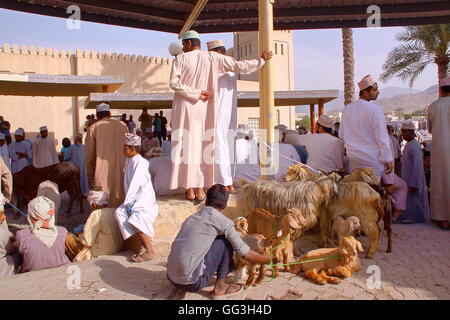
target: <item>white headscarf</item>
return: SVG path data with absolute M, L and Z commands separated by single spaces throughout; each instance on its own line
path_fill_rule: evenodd
M 93 203 L 100 206 L 103 205 L 108 204 L 108 198 L 109 200 L 108 193 L 101 191 L 89 191 L 89 193 L 87 197 L 87 201 L 92 205 Z
M 125 133 L 124 136 L 124 144 L 128 146 L 141 146 L 141 139 L 138 135 L 130 133 Z
M 43 196 L 39 196 L 30 201 L 28 205 L 28 214 L 27 218 L 30 225 L 32 231 L 35 236 L 49 248 L 53 245 L 58 235 L 57 229 L 55 225 L 55 204 L 49 199 Z M 33 222 L 32 218 L 38 221 Z
M 149 159 L 159 157 L 164 155 L 163 149 L 159 147 L 153 147 L 147 152 L 146 157 Z
M 0 211 L 4 211 L 5 198 L 4 197 L 1 191 L 0 192 Z

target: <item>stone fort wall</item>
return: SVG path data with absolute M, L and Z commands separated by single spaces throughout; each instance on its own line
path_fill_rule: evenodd
M 0 73 L 6 73 L 76 75 L 103 75 L 122 76 L 125 81 L 124 85 L 118 89 L 118 93 L 147 93 L 166 92 L 170 91 L 168 84 L 172 61 L 170 58 L 101 52 L 78 49 L 74 51 L 39 47 L 4 44 L 0 49 Z M 48 125 L 50 135 L 54 137 L 58 150 L 61 148 L 61 142 L 64 137 L 70 137 L 73 141 L 73 135 L 77 132 L 83 132 L 86 115 L 96 112 L 92 110 L 84 110 L 84 104 L 87 97 L 46 97 L 0 96 L 0 114 L 11 123 L 11 132 L 22 126 L 25 130 L 27 138 L 34 140 L 38 133 L 38 128 L 43 125 Z M 238 111 L 238 123 L 247 123 L 259 117 L 259 108 L 245 108 Z M 295 111 L 290 108 L 278 108 L 277 113 L 281 123 L 292 126 L 292 119 L 295 119 Z M 243 80 L 238 82 L 238 90 L 259 91 L 257 82 Z M 113 115 L 132 114 L 136 122 L 141 110 L 112 110 Z M 164 110 L 165 115 L 170 123 L 170 110 Z M 290 90 L 287 85 L 283 90 Z

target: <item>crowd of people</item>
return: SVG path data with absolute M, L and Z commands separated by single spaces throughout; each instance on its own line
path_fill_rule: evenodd
M 161 111 L 152 116 L 144 109 L 138 120 L 141 124 L 139 129 L 130 114 L 129 120 L 124 113 L 120 121 L 112 119 L 109 105 L 103 102 L 96 107 L 96 114 L 86 117 L 84 144 L 82 134 L 76 134 L 73 145 L 67 137 L 59 154 L 46 126 L 39 127 L 40 135 L 32 142 L 26 138 L 24 128 L 17 128 L 11 140 L 9 123 L 1 117 L 0 138 L 0 171 L 1 175 L 0 212 L 0 278 L 15 273 L 48 268 L 119 252 L 125 248 L 126 241 L 133 238 L 138 244 L 131 257 L 134 262 L 141 263 L 154 258 L 154 222 L 158 214 L 157 196 L 184 193 L 189 201 L 206 201 L 204 208 L 186 220 L 172 245 L 167 267 L 167 277 L 174 286 L 173 296 L 182 297 L 186 292 L 201 290 L 217 271 L 217 279 L 213 294 L 218 295 L 236 292 L 240 287 L 224 283 L 226 276 L 233 271 L 233 250 L 254 263 L 269 263 L 269 257 L 252 251 L 237 235 L 232 221 L 220 213 L 226 207 L 229 195 L 235 192 L 236 182 L 243 178 L 250 182 L 260 177 L 259 146 L 247 124 L 237 125 L 237 73 L 254 73 L 272 58 L 272 53 L 264 50 L 260 59 L 237 61 L 227 55 L 222 40 L 208 41 L 208 51 L 202 51 L 199 34 L 190 30 L 182 35 L 183 53 L 177 52 L 168 84 L 175 91 L 170 128 L 167 132 L 167 120 Z M 429 107 L 428 123 L 433 132 L 433 147 L 431 154 L 431 209 L 430 213 L 424 161 L 424 151 L 415 137 L 414 123 L 406 121 L 401 126 L 401 140 L 387 124 L 381 107 L 374 103 L 379 93 L 376 81 L 369 74 L 359 82 L 359 99 L 344 108 L 341 122 L 335 123 L 328 115 L 321 115 L 316 123 L 315 133 L 307 133 L 303 127 L 291 131 L 284 125 L 277 126 L 279 140 L 272 147 L 277 158 L 274 179 L 282 182 L 289 166 L 302 162 L 314 170 L 328 172 L 345 169 L 350 172 L 357 168 L 371 168 L 381 183 L 391 195 L 394 209 L 394 223 L 420 223 L 436 220 L 440 227 L 448 229 L 450 215 L 449 200 L 449 134 L 450 77 L 446 78 L 440 88 L 442 97 Z M 61 161 L 70 161 L 80 167 L 80 185 L 92 211 L 81 232 L 71 233 L 65 227 L 55 225 L 55 203 L 42 195 L 29 202 L 27 213 L 29 227 L 11 234 L 6 223 L 4 206 L 12 197 L 12 174 L 30 165 L 38 168 L 52 165 Z M 204 158 L 206 154 L 212 156 L 212 161 Z

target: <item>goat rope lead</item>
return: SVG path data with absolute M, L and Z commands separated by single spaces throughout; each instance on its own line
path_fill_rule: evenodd
M 21 210 L 16 207 L 11 203 L 10 202 L 6 202 L 6 204 L 10 205 L 12 207 L 20 213 L 25 217 L 26 217 L 28 216 L 21 211 Z
M 273 251 L 284 245 L 288 239 L 289 235 L 287 235 L 285 240 L 282 243 L 270 250 L 269 255 L 270 262 L 268 266 L 272 268 L 272 278 L 268 281 L 265 282 L 269 282 L 275 279 L 274 273 L 275 271 L 273 267 L 276 266 L 285 266 L 290 265 L 301 264 L 309 262 L 321 261 L 329 259 L 337 258 L 341 258 L 339 255 L 335 256 L 328 257 L 310 260 L 304 261 L 300 261 L 283 264 L 284 263 L 278 264 L 273 264 L 272 261 L 272 251 Z

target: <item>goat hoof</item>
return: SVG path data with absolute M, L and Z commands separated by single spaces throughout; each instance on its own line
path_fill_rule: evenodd
M 260 287 L 261 285 L 261 283 L 255 283 L 254 282 L 253 287 Z
M 365 258 L 368 259 L 373 259 L 373 254 L 367 254 Z
M 246 284 L 245 286 L 244 284 L 244 290 L 247 290 L 250 286 Z
M 389 248 L 385 251 L 388 253 L 391 253 L 392 251 L 393 250 Z

